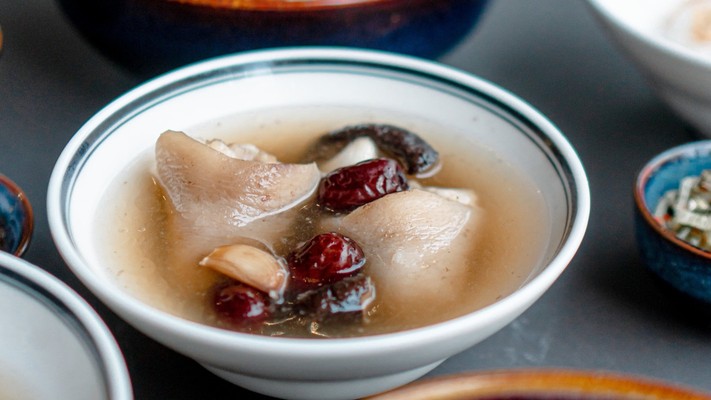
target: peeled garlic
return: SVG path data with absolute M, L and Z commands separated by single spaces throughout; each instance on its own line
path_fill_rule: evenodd
M 269 294 L 272 297 L 278 297 L 284 286 L 286 279 L 286 270 L 272 254 L 250 245 L 240 244 L 235 244 L 216 248 L 198 263 L 202 266 L 207 267 Z

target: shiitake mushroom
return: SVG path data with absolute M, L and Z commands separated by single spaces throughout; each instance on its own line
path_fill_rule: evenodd
M 400 163 L 408 174 L 421 174 L 433 168 L 438 162 L 439 154 L 431 145 L 415 133 L 396 126 L 385 124 L 359 124 L 342 128 L 331 132 L 319 138 L 313 148 L 311 162 L 330 158 L 352 141 L 360 137 L 368 137 L 378 146 L 379 150 Z

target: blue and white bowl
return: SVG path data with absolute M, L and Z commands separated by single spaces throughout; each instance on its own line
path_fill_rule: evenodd
M 109 330 L 93 309 L 65 284 L 41 269 L 21 259 L 0 251 L 0 399 L 61 399 L 84 400 L 129 400 L 133 398 L 130 380 L 122 354 Z
M 64 150 L 55 167 L 48 190 L 48 218 L 55 242 L 73 272 L 109 307 L 148 336 L 197 361 L 216 374 L 245 388 L 277 397 L 318 399 L 345 399 L 362 397 L 410 382 L 436 367 L 445 359 L 478 343 L 520 315 L 550 287 L 572 259 L 582 241 L 589 215 L 589 187 L 582 164 L 566 139 L 544 116 L 508 92 L 468 74 L 432 62 L 380 52 L 325 48 L 303 48 L 299 49 L 253 52 L 211 60 L 164 75 L 139 87 L 106 106 L 80 129 Z M 305 107 L 330 106 L 387 111 L 392 114 L 433 121 L 466 133 L 468 141 L 480 143 L 526 174 L 525 178 L 540 188 L 548 213 L 543 225 L 550 228 L 540 263 L 523 286 L 487 307 L 448 321 L 416 329 L 366 337 L 317 340 L 259 336 L 210 327 L 164 312 L 124 290 L 107 270 L 106 260 L 95 244 L 95 218 L 109 183 L 139 155 L 151 150 L 168 122 L 173 130 L 189 130 L 195 126 L 255 110 L 272 122 L 275 109 L 301 110 Z

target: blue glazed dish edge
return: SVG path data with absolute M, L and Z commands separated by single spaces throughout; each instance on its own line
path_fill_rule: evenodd
M 703 169 L 711 169 L 711 139 L 689 143 L 669 149 L 650 160 L 641 170 L 636 180 L 634 190 L 635 212 L 635 233 L 642 259 L 647 268 L 663 281 L 677 291 L 711 306 L 711 253 L 691 245 L 676 237 L 674 233 L 664 227 L 653 216 L 654 208 L 667 190 L 678 188 L 680 180 L 687 176 L 698 175 Z
M 19 257 L 24 254 L 29 245 L 33 231 L 34 225 L 34 217 L 31 205 L 27 197 L 20 187 L 7 177 L 0 173 L 0 251 L 4 251 Z

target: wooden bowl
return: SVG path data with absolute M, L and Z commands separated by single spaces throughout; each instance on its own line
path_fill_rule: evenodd
M 538 370 L 534 369 L 470 373 L 423 380 L 367 399 L 372 400 L 560 400 L 663 400 L 711 400 L 711 395 L 652 379 L 604 372 L 546 369 Z

